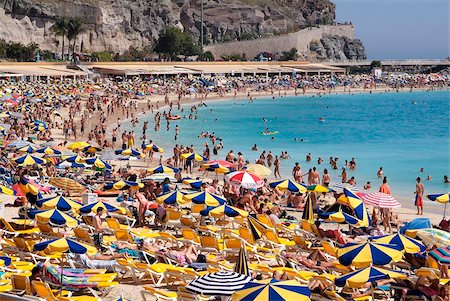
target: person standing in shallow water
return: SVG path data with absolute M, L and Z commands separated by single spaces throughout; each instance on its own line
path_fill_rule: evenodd
M 415 204 L 418 210 L 417 215 L 423 215 L 423 202 L 424 186 L 421 182 L 421 178 L 419 177 L 417 177 L 416 181 L 417 181 L 415 194 L 416 194 L 415 200 Z

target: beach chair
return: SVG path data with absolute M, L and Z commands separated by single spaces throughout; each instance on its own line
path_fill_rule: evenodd
M 197 204 L 193 203 L 191 207 L 191 214 L 197 217 L 198 216 L 200 216 L 200 212 L 206 208 L 205 204 Z
M 198 246 L 201 244 L 199 235 L 196 233 L 194 229 L 190 228 L 182 228 L 181 231 L 181 233 L 183 237 L 183 239 L 178 239 L 187 245 L 189 243 Z
M 161 231 L 157 237 L 155 238 L 157 242 L 158 241 L 163 241 L 165 244 L 170 243 L 171 246 L 174 247 L 182 247 L 183 245 L 184 238 L 178 238 L 176 237 L 172 234 L 167 232 Z
M 47 301 L 95 301 L 102 300 L 97 297 L 82 295 L 84 296 L 78 296 L 74 297 L 74 296 L 67 297 L 59 296 L 57 293 L 55 296 L 55 294 L 47 283 L 40 281 L 32 281 L 32 285 L 38 296 L 43 299 Z
M 208 235 L 201 235 L 200 238 L 201 247 L 198 249 L 201 251 L 215 253 L 221 253 L 223 248 L 220 245 L 217 237 L 216 236 Z
M 189 215 L 184 215 L 180 217 L 180 222 L 182 227 L 185 228 L 196 228 L 197 224 L 197 221 L 193 216 Z
M 126 229 L 118 229 L 114 230 L 114 235 L 117 241 L 123 241 L 134 244 L 134 238 L 130 231 Z
M 183 286 L 178 286 L 177 289 L 178 300 L 181 301 L 203 301 L 214 300 L 214 296 L 205 296 L 200 294 L 196 294 L 188 290 Z
M 167 267 L 165 274 L 166 285 L 177 285 L 175 284 L 181 285 L 186 284 L 190 282 L 196 278 L 210 272 L 206 271 L 202 272 L 197 272 L 194 270 L 190 268 L 184 267 L 179 267 L 173 266 L 171 267 Z
M 305 237 L 299 233 L 297 231 L 297 234 L 294 234 L 293 237 L 293 241 L 295 242 L 295 246 L 300 249 L 303 250 L 309 250 L 312 245 L 310 241 L 307 241 Z
M 12 287 L 11 293 L 18 295 L 32 295 L 32 293 L 31 284 L 28 276 L 24 274 L 11 274 L 10 278 Z
M 287 249 L 285 248 L 290 248 L 295 246 L 295 242 L 287 239 L 279 237 L 275 231 L 273 230 L 268 230 L 270 229 L 266 230 L 265 235 L 267 239 L 266 240 L 262 240 L 266 245 L 270 245 L 273 249 L 278 249 L 278 251 L 281 251 Z
M 303 220 L 302 219 L 301 224 L 302 229 L 320 239 L 322 238 L 322 237 L 315 224 L 305 220 Z
M 329 255 L 335 258 L 337 258 L 337 254 L 336 253 L 338 248 L 335 245 L 331 240 L 327 239 L 323 240 L 322 239 L 321 243 L 324 251 Z
M 39 236 L 44 237 L 42 238 L 49 239 L 60 238 L 64 237 L 64 234 L 63 233 L 55 232 L 53 228 L 50 224 L 46 223 L 42 223 L 38 221 L 37 224 L 38 227 L 40 231 Z
M 236 238 L 226 238 L 225 240 L 224 238 L 225 246 L 223 249 L 223 253 L 225 257 L 229 256 L 230 254 L 233 255 L 237 255 L 239 252 L 241 248 L 242 244 L 241 240 L 240 240 Z
M 152 298 L 150 299 L 156 298 L 157 301 L 177 301 L 178 297 L 177 293 L 172 291 L 156 288 L 149 286 L 144 286 L 141 288 L 145 289 L 141 291 L 141 295 L 144 301 L 147 301 L 147 296 L 151 296 Z
M 163 226 L 163 231 L 166 231 L 168 226 L 172 226 L 176 231 L 177 228 L 178 227 L 175 227 L 180 225 L 180 217 L 182 216 L 182 212 L 180 211 L 169 208 L 166 211 L 166 217 Z
M 30 239 L 26 239 L 22 237 L 14 237 L 13 240 L 15 244 L 15 248 L 12 250 L 17 253 L 21 259 L 26 260 L 31 258 L 35 264 L 41 261 L 49 259 L 60 259 L 62 255 L 57 253 L 53 254 L 45 254 L 42 252 L 34 253 L 33 248 L 33 247 L 36 242 L 35 240 Z
M 106 218 L 106 222 L 107 222 L 109 228 L 114 230 L 121 229 L 128 229 L 129 227 L 128 225 L 124 225 L 119 223 L 119 222 L 116 218 L 112 218 L 112 217 L 110 218 Z
M 87 228 L 79 226 L 80 227 L 73 228 L 73 231 L 76 238 L 81 241 L 89 244 L 94 245 L 94 242 L 90 232 Z
M 275 228 L 270 218 L 267 214 L 257 214 L 257 218 L 260 222 L 273 229 Z
M 39 233 L 39 228 L 35 227 L 26 229 L 21 229 L 23 230 L 13 228 L 11 224 L 7 221 L 4 218 L 0 217 L 0 222 L 3 226 L 2 232 L 7 235 L 15 236 L 24 235 L 32 235 L 38 233 Z

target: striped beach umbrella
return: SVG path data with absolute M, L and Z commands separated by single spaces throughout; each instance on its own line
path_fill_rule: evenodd
M 245 170 L 254 174 L 262 178 L 269 176 L 272 172 L 269 168 L 261 164 L 248 164 L 250 165 L 246 165 Z
M 374 282 L 379 280 L 392 278 L 401 279 L 405 279 L 409 276 L 407 274 L 399 271 L 395 271 L 378 267 L 371 266 L 347 274 L 342 276 L 335 279 L 335 284 L 340 287 L 347 286 L 351 288 L 358 288 L 368 282 Z
M 188 160 L 193 160 L 201 162 L 203 161 L 207 161 L 207 158 L 203 156 L 196 153 L 183 153 L 185 154 L 181 154 L 181 158 Z
M 203 191 L 201 192 L 193 193 L 184 195 L 184 199 L 188 202 L 191 201 L 196 204 L 206 204 L 207 206 L 211 206 L 215 207 L 226 203 L 226 199 L 221 196 L 214 194 L 211 193 L 207 191 Z
M 80 209 L 82 206 L 81 204 L 70 199 L 62 196 L 56 196 L 58 197 L 47 198 L 38 200 L 37 202 L 37 206 L 43 209 L 53 209 L 55 208 L 61 211 L 65 211 L 76 210 Z
M 243 247 L 241 246 L 236 263 L 234 271 L 235 272 L 242 275 L 250 276 L 250 274 L 248 266 L 248 262 L 247 260 L 245 247 Z
M 227 174 L 225 178 L 230 184 L 240 186 L 247 189 L 256 189 L 261 187 L 264 185 L 264 181 L 261 178 L 254 174 L 246 171 L 236 171 L 231 173 Z
M 354 192 L 358 192 L 358 190 L 356 186 L 351 185 L 347 183 L 336 183 L 332 185 L 332 186 L 334 190 L 343 192 L 344 187 L 345 188 L 350 190 Z
M 323 219 L 327 222 L 346 223 L 355 227 L 359 227 L 362 222 L 362 221 L 355 217 L 342 211 L 343 210 L 340 210 L 336 212 L 331 212 L 323 213 L 319 214 L 319 217 Z
M 124 180 L 120 180 L 112 183 L 108 183 L 103 186 L 103 190 L 107 191 L 110 190 L 118 191 L 119 190 L 137 189 L 145 187 L 143 183 L 128 181 Z
M 307 188 L 303 185 L 299 183 L 287 179 L 287 180 L 278 181 L 270 183 L 269 185 L 271 188 L 275 188 L 281 191 L 285 191 L 287 190 L 291 192 L 296 192 L 305 193 L 307 192 Z
M 440 263 L 443 264 L 450 264 L 450 245 L 448 245 L 445 247 L 438 248 L 430 252 L 429 254 Z
M 36 164 L 43 164 L 44 162 L 44 160 L 40 158 L 28 154 L 14 159 L 12 159 L 12 161 L 18 164 L 20 164 L 30 166 Z
M 27 214 L 32 218 L 35 218 L 38 222 L 49 223 L 55 226 L 65 226 L 73 228 L 79 225 L 80 221 L 73 217 L 57 209 L 53 209 L 49 210 L 45 210 L 31 211 Z
M 216 218 L 223 217 L 221 216 L 235 217 L 239 216 L 243 217 L 247 217 L 248 216 L 248 212 L 235 207 L 224 204 L 214 208 L 208 209 L 201 211 L 202 215 L 208 215 L 208 214 Z
M 48 146 L 36 150 L 37 153 L 42 153 L 48 155 L 61 155 L 62 153 L 62 152 L 54 148 Z
M 182 192 L 177 189 L 177 190 L 163 194 L 157 197 L 156 200 L 157 203 L 162 204 L 162 203 L 167 204 L 173 205 L 174 204 L 181 204 L 185 203 L 184 197 L 185 193 Z
M 69 192 L 76 193 L 81 193 L 87 190 L 84 186 L 72 179 L 67 178 L 63 177 L 51 177 L 48 183 L 53 186 Z
M 221 295 L 230 296 L 237 290 L 243 288 L 245 284 L 251 281 L 251 277 L 234 272 L 225 272 L 221 271 L 221 272 L 212 273 L 201 276 L 190 282 L 185 288 L 189 290 L 198 294 L 209 295 Z
M 269 227 L 262 223 L 258 220 L 250 215 L 249 214 L 247 218 L 248 226 L 252 234 L 254 241 L 255 241 L 261 238 L 268 228 Z
M 363 227 L 366 227 L 371 225 L 371 219 L 366 207 L 363 202 L 356 194 L 349 190 L 345 188 L 344 189 L 344 195 L 347 203 L 354 211 L 355 216 L 362 221 L 361 225 L 359 226 Z
M 97 146 L 87 145 L 89 146 L 86 146 L 80 149 L 83 153 L 87 153 L 94 154 L 102 150 L 103 149 Z
M 232 301 L 281 301 L 286 300 L 307 301 L 311 300 L 311 292 L 308 286 L 301 286 L 298 281 L 295 280 L 279 281 L 275 279 L 267 279 L 265 280 L 248 282 L 242 289 L 235 291 L 232 296 Z
M 78 163 L 80 164 L 85 162 L 85 158 L 79 155 L 75 155 L 73 156 L 64 156 L 63 155 L 62 160 L 68 162 L 73 162 Z
M 94 255 L 97 253 L 97 249 L 95 247 L 64 237 L 65 238 L 54 239 L 38 243 L 33 246 L 33 250 L 36 251 L 60 252 L 68 252 L 78 254 L 84 254 L 86 253 L 90 255 Z
M 307 186 L 307 190 L 311 192 L 323 193 L 327 193 L 332 191 L 332 190 L 324 186 L 317 184 L 315 185 L 311 185 Z
M 136 150 L 132 148 L 127 148 L 129 149 L 121 150 L 116 150 L 115 153 L 116 155 L 129 156 L 139 158 L 144 158 L 145 156 L 145 154 Z
M 33 153 L 37 151 L 37 148 L 33 146 L 29 145 L 27 146 L 25 146 L 21 148 L 18 148 L 17 151 L 21 153 Z
M 67 144 L 67 148 L 73 151 L 75 151 L 87 146 L 91 145 L 90 144 L 86 142 L 78 141 L 79 142 L 74 142 L 69 144 L 68 146 Z
M 174 167 L 163 165 L 159 165 L 159 166 L 152 168 L 148 169 L 147 172 L 151 174 L 160 173 L 164 173 L 169 174 L 178 173 L 179 171 L 179 169 Z
M 371 241 L 378 243 L 395 245 L 401 248 L 406 253 L 417 253 L 426 251 L 426 246 L 419 241 L 415 239 L 397 233 L 397 234 L 388 235 L 375 237 L 371 237 Z
M 417 230 L 417 236 L 429 247 L 437 246 L 438 247 L 445 247 L 450 245 L 450 233 L 443 230 L 431 228 L 427 228 L 429 229 L 423 229 Z
M 90 159 L 85 159 L 85 161 L 86 163 L 94 166 L 99 169 L 104 169 L 111 170 L 112 168 L 112 166 L 99 158 L 88 158 Z
M 445 218 L 447 205 L 448 204 L 450 199 L 450 195 L 449 193 L 445 193 L 443 194 L 439 194 L 427 195 L 428 198 L 433 201 L 437 201 L 437 202 L 445 204 L 444 211 L 443 217 L 444 216 Z
M 13 190 L 2 185 L 0 185 L 0 193 L 8 195 L 14 195 L 14 190 Z
M 194 179 L 186 178 L 182 180 L 183 184 L 190 185 L 192 189 L 200 190 L 202 185 L 204 182 L 203 180 L 199 179 Z
M 84 163 L 72 162 L 66 161 L 64 161 L 55 166 L 58 168 L 86 168 L 86 165 Z
M 126 213 L 126 209 L 121 207 L 118 207 L 114 205 L 100 201 L 97 201 L 97 202 L 89 204 L 84 206 L 79 209 L 80 213 L 88 214 L 89 213 L 96 213 L 98 208 L 100 207 L 104 208 L 104 210 L 108 212 L 112 212 L 124 214 Z
M 214 172 L 217 174 L 226 174 L 232 171 L 232 169 L 225 166 L 219 163 L 209 163 L 211 162 L 203 164 L 200 166 L 207 171 Z
M 360 194 L 360 198 L 368 205 L 372 205 L 381 208 L 397 208 L 401 207 L 401 204 L 391 195 L 385 193 L 379 192 L 373 192 L 375 193 Z
M 310 195 L 308 195 L 304 209 L 302 215 L 302 219 L 307 221 L 312 222 L 314 219 L 313 207 L 313 203 L 312 199 Z
M 403 254 L 400 247 L 393 245 L 370 242 L 365 243 L 348 243 L 337 250 L 337 256 L 340 263 L 346 266 L 366 267 L 372 264 L 375 265 L 383 265 L 402 260 Z
M 152 143 L 153 144 L 148 144 L 144 145 L 143 149 L 148 150 L 150 150 L 154 152 L 163 153 L 164 151 L 164 149 Z

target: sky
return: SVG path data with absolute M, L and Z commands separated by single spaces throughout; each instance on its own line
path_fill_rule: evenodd
M 351 21 L 355 27 L 356 37 L 360 39 L 365 47 L 368 59 L 442 59 L 450 56 L 449 34 L 450 0 L 332 0 L 336 5 L 336 16 L 337 22 Z

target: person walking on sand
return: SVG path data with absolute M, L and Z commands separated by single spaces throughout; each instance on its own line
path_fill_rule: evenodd
M 421 178 L 419 177 L 417 177 L 416 182 L 417 180 L 415 195 L 416 193 L 415 202 L 415 206 L 416 206 L 418 211 L 417 214 L 418 215 L 423 215 L 423 202 L 424 186 L 421 182 Z

